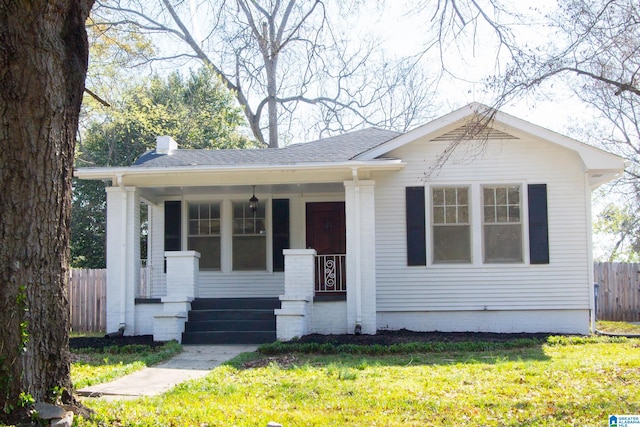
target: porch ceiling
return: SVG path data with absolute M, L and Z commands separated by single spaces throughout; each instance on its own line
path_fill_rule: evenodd
M 201 195 L 218 195 L 222 196 L 226 195 L 247 194 L 249 197 L 252 193 L 254 184 L 250 185 L 222 185 L 214 186 L 210 185 L 192 186 L 179 186 L 149 187 L 139 188 L 143 197 L 152 201 L 159 197 Z M 276 195 L 281 194 L 309 194 L 340 193 L 344 193 L 344 186 L 343 182 L 323 183 L 281 184 L 262 184 L 256 180 L 255 187 L 256 194 L 260 199 L 262 194 Z

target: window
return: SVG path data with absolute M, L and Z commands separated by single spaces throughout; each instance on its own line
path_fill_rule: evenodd
M 485 263 L 498 263 L 523 262 L 522 249 L 521 191 L 519 186 L 483 186 L 483 203 L 484 259 Z
M 220 254 L 221 250 L 220 231 L 220 205 L 217 203 L 188 203 L 188 249 L 197 251 L 201 254 L 200 263 L 200 269 L 220 270 Z
M 442 187 L 440 188 L 432 188 L 432 212 L 433 234 L 433 263 L 471 263 L 471 246 L 469 212 L 469 189 L 465 187 Z
M 266 244 L 265 203 L 260 203 L 256 212 L 251 212 L 246 202 L 233 202 L 233 270 L 266 270 Z

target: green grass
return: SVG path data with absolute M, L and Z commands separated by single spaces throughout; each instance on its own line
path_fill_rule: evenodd
M 139 345 L 118 346 L 108 347 L 101 351 L 89 349 L 72 350 L 71 378 L 75 388 L 79 389 L 84 387 L 111 381 L 149 366 L 157 364 L 181 352 L 181 346 L 175 342 L 168 342 L 162 346 L 154 347 Z
M 640 340 L 604 337 L 551 337 L 548 341 L 501 348 L 474 349 L 467 343 L 452 345 L 443 350 L 370 354 L 354 347 L 323 352 L 278 352 L 245 355 L 213 370 L 206 378 L 182 384 L 165 395 L 131 401 L 85 401 L 97 414 L 93 421 L 83 421 L 82 425 L 183 426 L 265 426 L 271 419 L 287 426 L 420 426 L 431 425 L 456 426 L 555 426 L 559 425 L 606 426 L 608 414 L 640 414 Z
M 601 321 L 597 321 L 597 330 L 603 332 L 607 333 L 630 334 L 636 334 L 640 335 L 640 324 L 636 324 L 625 322 Z

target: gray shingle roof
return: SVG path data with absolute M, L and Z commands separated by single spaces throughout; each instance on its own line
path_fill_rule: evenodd
M 214 150 L 192 149 L 179 149 L 174 151 L 169 155 L 156 154 L 155 150 L 146 152 L 134 163 L 134 167 L 167 167 L 204 165 L 219 166 L 242 165 L 283 165 L 303 163 L 332 162 L 342 162 L 350 160 L 356 156 L 392 139 L 402 133 L 374 128 L 369 128 L 337 136 L 301 144 L 295 144 L 284 148 L 242 149 L 222 149 Z

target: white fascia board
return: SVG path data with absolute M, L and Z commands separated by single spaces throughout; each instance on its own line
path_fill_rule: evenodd
M 300 164 L 258 165 L 232 165 L 216 166 L 208 165 L 156 167 L 113 167 L 79 168 L 74 171 L 74 176 L 87 180 L 115 180 L 119 177 L 130 176 L 176 175 L 183 174 L 244 172 L 248 173 L 278 171 L 313 171 L 320 172 L 324 171 L 349 170 L 355 169 L 365 171 L 385 171 L 402 169 L 406 164 L 399 159 L 382 159 L 370 161 L 351 161 L 336 163 L 331 162 Z

